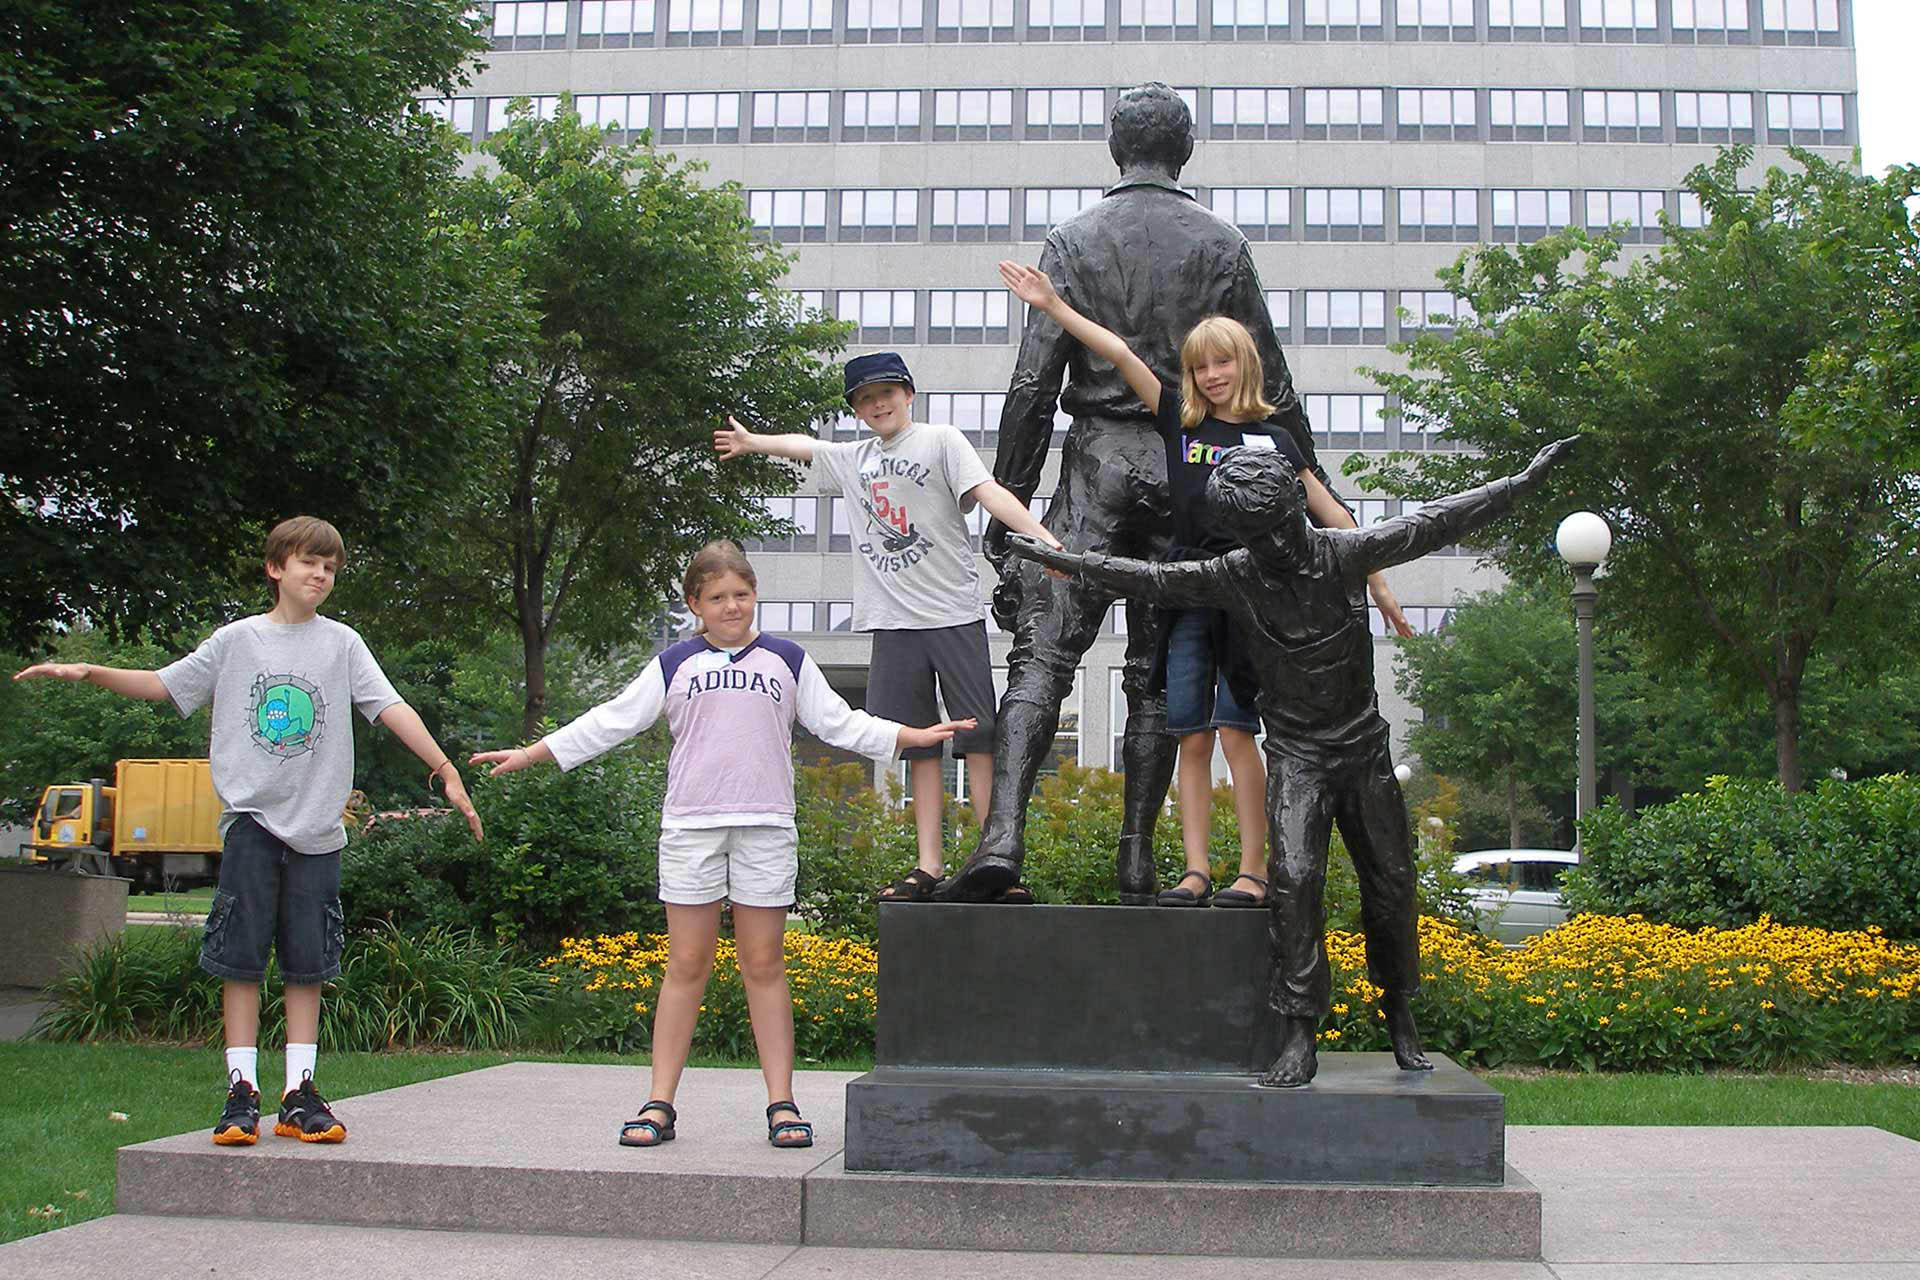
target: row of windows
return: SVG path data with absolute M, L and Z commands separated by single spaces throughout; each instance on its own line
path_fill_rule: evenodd
M 1837 145 L 1850 141 L 1847 96 L 1840 93 L 1516 88 L 1236 87 L 1180 90 L 1194 112 L 1199 136 L 1221 139 L 1648 142 Z M 1117 88 L 839 90 L 840 112 L 834 120 L 832 90 L 736 91 L 658 94 L 633 93 L 576 95 L 573 107 L 585 124 L 619 130 L 626 139 L 647 128 L 661 144 L 1012 140 L 1102 140 Z M 511 97 L 424 99 L 421 105 L 464 136 L 489 135 L 507 126 Z M 528 99 L 536 116 L 551 119 L 561 107 L 559 94 Z
M 499 0 L 488 15 L 493 46 L 500 50 L 745 45 L 842 43 L 1201 40 L 1414 40 L 1513 42 L 1665 42 L 1715 44 L 1839 45 L 1845 40 L 1840 0 Z
M 1665 238 L 1658 219 L 1663 211 L 1684 228 L 1704 225 L 1703 209 L 1693 193 L 1642 190 L 1577 192 L 1573 189 L 1209 187 L 1192 189 L 1193 194 L 1255 241 L 1383 242 L 1387 241 L 1528 242 L 1576 223 L 1575 208 L 1581 209 L 1581 225 L 1595 231 L 1626 224 L 1618 235 L 1628 243 L 1653 243 Z M 746 193 L 749 216 L 759 232 L 783 243 L 864 242 L 1007 242 L 1042 239 L 1054 225 L 1103 197 L 1100 188 L 947 188 L 752 190 Z M 1012 220 L 1015 207 L 1023 211 L 1018 227 Z

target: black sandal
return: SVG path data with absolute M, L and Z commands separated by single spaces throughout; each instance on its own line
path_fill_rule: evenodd
M 1189 870 L 1181 876 L 1174 886 L 1157 894 L 1155 899 L 1156 905 L 1178 907 L 1193 907 L 1205 904 L 1211 896 L 1211 881 L 1207 873 L 1196 870 Z M 1199 878 L 1205 887 L 1198 895 L 1183 886 L 1192 878 Z
M 768 1140 L 771 1146 L 778 1148 L 809 1148 L 814 1144 L 813 1126 L 800 1118 L 799 1108 L 791 1099 L 770 1103 L 766 1110 L 768 1129 Z M 773 1118 L 776 1112 L 791 1111 L 796 1119 L 777 1121 Z
M 920 868 L 916 867 L 901 879 L 886 886 L 874 897 L 876 902 L 903 902 L 914 903 L 928 901 L 941 880 Z
M 621 1126 L 619 1141 L 620 1145 L 631 1147 L 652 1147 L 674 1140 L 676 1133 L 677 1113 L 672 1103 L 656 1099 L 647 1102 L 641 1109 L 639 1115 Z M 649 1111 L 665 1113 L 666 1121 L 664 1126 L 654 1119 L 646 1118 Z M 637 1132 L 644 1132 L 651 1135 L 647 1140 L 637 1140 Z
M 1217 892 L 1212 897 L 1212 906 L 1220 908 L 1258 908 L 1267 906 L 1265 894 L 1270 888 L 1268 880 L 1249 873 L 1241 873 L 1235 877 L 1236 884 L 1239 879 L 1249 880 L 1260 886 L 1263 892 L 1261 897 L 1256 897 L 1247 891 L 1231 888 Z

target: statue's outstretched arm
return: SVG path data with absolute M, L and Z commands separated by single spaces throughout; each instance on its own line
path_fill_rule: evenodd
M 1361 578 L 1379 570 L 1419 558 L 1463 538 L 1511 511 L 1514 503 L 1539 487 L 1549 468 L 1575 444 L 1578 437 L 1570 437 L 1545 446 L 1522 472 L 1495 480 L 1477 488 L 1427 502 L 1419 511 L 1376 524 L 1366 529 L 1334 534 L 1345 573 Z
M 1233 582 L 1227 566 L 1231 555 L 1246 556 L 1242 550 L 1209 560 L 1164 563 L 1110 556 L 1092 552 L 1081 554 L 1059 551 L 1017 534 L 1007 539 L 1010 554 L 1071 574 L 1108 589 L 1119 596 L 1181 607 L 1233 608 L 1241 590 Z

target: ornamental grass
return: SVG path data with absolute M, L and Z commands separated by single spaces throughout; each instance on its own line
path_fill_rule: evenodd
M 1652 923 L 1639 916 L 1581 915 L 1513 950 L 1429 916 L 1421 918 L 1422 986 L 1414 1005 L 1426 1046 L 1475 1065 L 1528 1064 L 1570 1069 L 1695 1071 L 1710 1067 L 1768 1069 L 1799 1063 L 1883 1064 L 1920 1057 L 1920 946 L 1889 941 L 1876 927 L 1848 933 L 1779 924 L 1765 918 L 1744 927 L 1685 929 Z M 1323 1048 L 1374 1050 L 1388 1047 L 1376 986 L 1367 980 L 1363 937 L 1337 930 L 1327 935 L 1335 1004 L 1321 1038 Z

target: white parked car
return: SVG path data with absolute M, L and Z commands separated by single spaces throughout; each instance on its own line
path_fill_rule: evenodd
M 1565 850 L 1505 849 L 1464 853 L 1455 858 L 1454 871 L 1470 880 L 1472 902 L 1478 916 L 1480 929 L 1510 947 L 1565 921 L 1567 914 L 1560 890 L 1560 878 L 1568 867 L 1578 864 L 1578 854 Z

